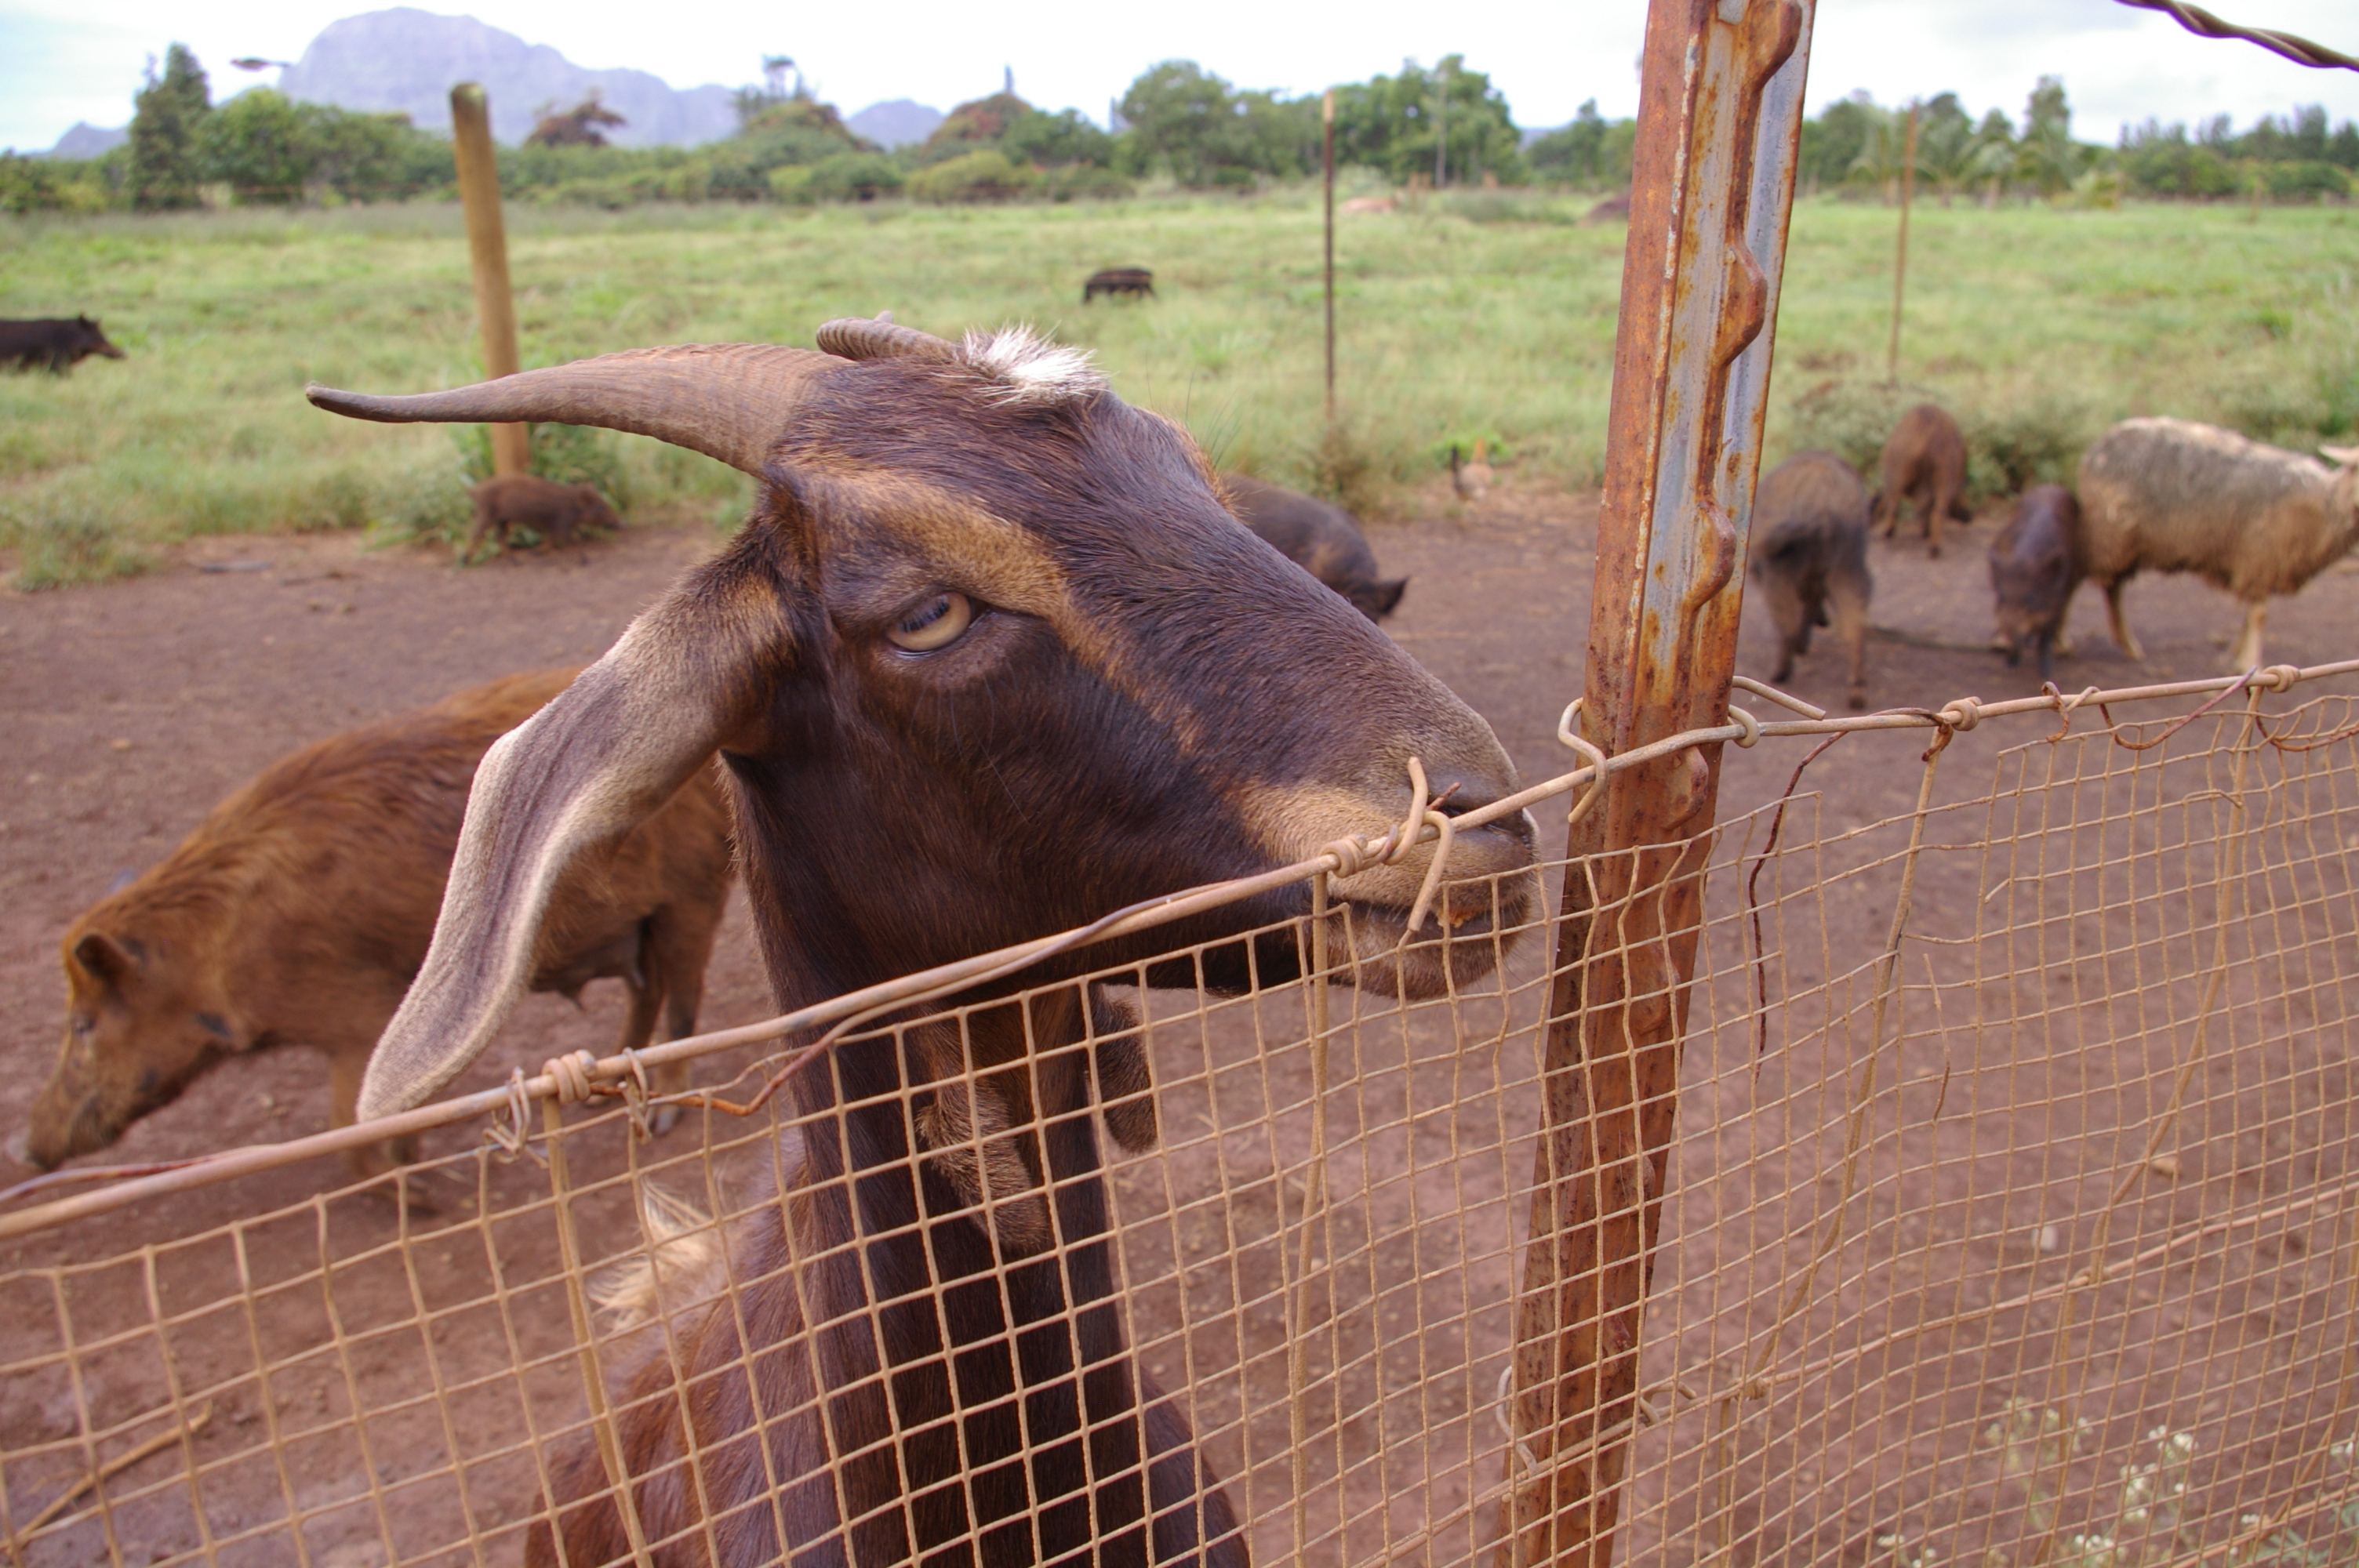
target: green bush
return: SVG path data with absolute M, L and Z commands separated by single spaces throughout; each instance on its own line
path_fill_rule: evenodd
M 2280 162 L 2268 166 L 2267 190 L 2272 200 L 2314 202 L 2323 198 L 2343 198 L 2351 193 L 2351 179 L 2343 171 L 2329 162 L 2316 161 Z
M 1081 164 L 1047 170 L 1040 187 L 1041 193 L 1056 202 L 1078 200 L 1118 200 L 1132 196 L 1136 188 L 1133 180 L 1110 168 Z
M 1042 172 L 1027 165 L 1017 165 L 996 149 L 983 149 L 919 169 L 907 181 L 908 193 L 919 200 L 941 203 L 1004 201 L 1032 194 L 1044 184 Z

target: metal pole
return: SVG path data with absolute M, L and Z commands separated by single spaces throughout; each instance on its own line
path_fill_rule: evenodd
M 1897 364 L 1901 334 L 1909 223 L 1918 143 L 1919 106 L 1912 102 L 1908 111 L 1900 182 L 1894 299 L 1888 353 L 1887 383 L 1897 384 Z
M 1325 421 L 1331 437 L 1336 422 L 1336 326 L 1334 287 L 1334 95 L 1332 88 L 1323 95 L 1321 110 L 1322 126 L 1322 161 L 1324 189 L 1324 252 L 1323 273 L 1325 330 Z
M 1446 177 L 1446 152 L 1448 91 L 1448 79 L 1445 62 L 1437 65 L 1436 78 L 1439 88 L 1439 107 L 1437 116 L 1437 150 L 1434 183 L 1437 191 L 1444 187 Z
M 1689 728 L 1722 722 L 1734 668 L 1745 541 L 1758 461 L 1776 310 L 1790 210 L 1813 0 L 1650 0 L 1581 730 L 1590 743 L 1616 754 Z M 1572 828 L 1543 1062 L 1543 1115 L 1517 1318 L 1500 1568 L 1608 1568 L 1638 1401 L 1640 1328 L 1659 1228 L 1720 760 L 1717 743 L 1618 773 Z
M 521 368 L 495 154 L 489 124 L 487 97 L 476 83 L 462 83 L 451 91 L 454 155 L 469 242 L 486 375 L 495 378 L 516 373 Z M 529 471 L 528 427 L 519 424 L 494 424 L 490 427 L 494 473 L 498 476 L 520 475 Z

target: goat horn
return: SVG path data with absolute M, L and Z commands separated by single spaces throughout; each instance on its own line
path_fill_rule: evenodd
M 957 356 L 954 345 L 942 339 L 889 320 L 889 312 L 875 319 L 838 319 L 820 326 L 815 340 L 825 352 L 857 361 L 900 357 L 949 361 Z
M 806 350 L 767 344 L 721 344 L 667 347 L 621 352 L 522 373 L 445 392 L 382 397 L 311 385 L 305 392 L 313 406 L 348 416 L 381 422 L 558 423 L 603 427 L 651 437 L 712 456 L 757 478 L 811 384 L 843 359 Z

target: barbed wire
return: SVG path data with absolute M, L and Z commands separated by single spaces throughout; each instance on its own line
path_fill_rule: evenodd
M 2207 38 L 2234 38 L 2251 42 L 2296 63 L 2316 69 L 2343 69 L 2359 71 L 2359 59 L 2288 33 L 2270 28 L 2248 27 L 2234 24 L 2201 7 L 2176 0 L 2115 0 L 2119 5 L 2167 14 L 2188 31 Z

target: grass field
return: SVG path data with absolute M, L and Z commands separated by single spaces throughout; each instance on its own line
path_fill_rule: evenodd
M 136 568 L 147 546 L 198 534 L 375 525 L 411 532 L 447 522 L 458 493 L 460 445 L 448 431 L 359 425 L 312 412 L 299 395 L 307 380 L 385 392 L 450 386 L 479 374 L 463 242 L 454 208 L 0 221 L 0 317 L 94 313 L 130 359 L 87 362 L 70 377 L 0 375 L 0 543 L 26 588 Z M 1302 484 L 1320 481 L 1319 222 L 1315 191 L 1016 208 L 522 210 L 511 214 L 510 240 L 527 364 L 658 342 L 754 339 L 804 343 L 825 319 L 892 308 L 899 320 L 941 332 L 1025 319 L 1095 350 L 1124 395 L 1183 419 L 1220 462 Z M 2111 419 L 2144 411 L 2212 419 L 2293 445 L 2348 432 L 2359 414 L 2359 210 L 2132 207 L 2117 211 L 1919 209 L 1900 390 L 1882 389 L 1894 214 L 1823 200 L 1796 211 L 1770 428 L 1773 455 L 1809 443 L 1871 450 L 1897 398 L 1938 395 L 1967 422 L 1984 489 L 2064 470 L 2079 446 Z M 1493 435 L 1522 469 L 1576 484 L 1593 481 L 1602 456 L 1623 228 L 1577 223 L 1586 200 L 1470 197 L 1415 213 L 1345 218 L 1338 239 L 1342 387 L 1359 500 L 1381 510 L 1388 492 L 1430 474 L 1451 439 Z M 743 503 L 745 481 L 705 460 L 627 437 L 610 438 L 629 512 L 728 517 Z M 1153 265 L 1161 297 L 1143 305 L 1079 305 L 1080 280 L 1097 265 Z

